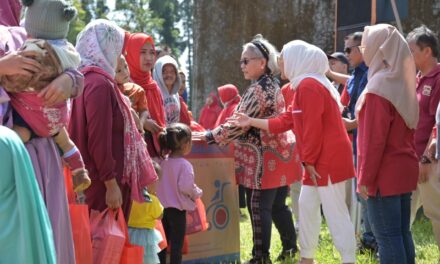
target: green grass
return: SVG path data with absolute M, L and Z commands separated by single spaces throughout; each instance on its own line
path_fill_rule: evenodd
M 440 253 L 432 233 L 431 223 L 423 216 L 418 218 L 414 224 L 412 232 L 416 250 L 416 264 L 440 264 Z M 318 246 L 315 262 L 321 264 L 340 264 L 341 262 L 339 254 L 332 242 L 331 236 L 324 222 L 321 226 L 319 248 Z M 241 256 L 242 262 L 251 259 L 252 242 L 252 233 L 250 221 L 246 211 L 246 218 L 240 221 L 240 242 Z M 282 249 L 278 232 L 273 225 L 272 230 L 271 250 L 270 248 L 272 261 L 275 263 L 281 263 L 274 261 Z M 372 255 L 364 255 L 357 253 L 357 263 L 362 264 L 380 264 Z M 297 263 L 299 256 L 297 255 L 294 260 L 285 261 L 284 263 Z

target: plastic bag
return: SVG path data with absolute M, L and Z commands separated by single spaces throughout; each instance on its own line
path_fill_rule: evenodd
M 71 222 L 73 238 L 74 242 L 75 255 L 76 263 L 81 264 L 93 264 L 93 258 L 91 236 L 88 206 L 80 204 L 69 204 L 69 210 Z

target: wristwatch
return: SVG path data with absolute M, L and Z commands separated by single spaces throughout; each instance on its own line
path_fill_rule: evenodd
M 429 164 L 433 162 L 427 157 L 428 156 L 423 155 L 422 155 L 420 159 L 420 163 L 423 164 Z

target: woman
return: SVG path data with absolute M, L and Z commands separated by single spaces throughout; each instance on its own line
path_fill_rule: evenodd
M 102 19 L 98 19 L 88 24 L 78 36 L 76 48 L 81 56 L 81 63 L 80 68 L 85 77 L 84 93 L 73 102 L 71 119 L 69 130 L 72 140 L 76 143 L 82 154 L 88 171 L 92 180 L 91 186 L 85 191 L 87 203 L 90 209 L 101 211 L 107 208 L 122 208 L 127 221 L 132 200 L 143 202 L 142 188 L 158 179 L 141 136 L 138 132 L 128 104 L 114 80 L 118 59 L 122 53 L 125 33 L 122 29 L 112 22 Z
M 222 109 L 219 103 L 219 101 L 215 93 L 216 92 L 211 92 L 206 99 L 205 105 L 202 107 L 199 119 L 199 124 L 203 126 L 206 129 L 211 129 L 215 128 L 216 121 Z
M 241 184 L 246 188 L 247 203 L 252 225 L 253 235 L 253 243 L 252 258 L 248 263 L 271 263 L 270 256 L 270 250 L 272 219 L 279 232 L 284 249 L 278 259 L 282 260 L 295 254 L 297 250 L 295 232 L 291 213 L 285 203 L 289 185 L 296 180 L 289 169 L 295 161 L 293 157 L 293 136 L 291 132 L 280 134 L 272 134 L 256 128 L 241 128 L 227 123 L 207 132 L 196 135 L 197 138 L 205 139 L 210 143 L 223 145 L 234 141 L 235 145 L 236 176 Z M 269 42 L 258 35 L 253 41 L 244 45 L 240 63 L 245 79 L 254 82 L 244 93 L 242 98 L 234 113 L 240 112 L 256 118 L 267 118 L 278 115 L 284 108 L 284 102 L 278 85 L 273 77 L 278 71 L 276 60 L 276 50 Z
M 66 189 L 59 152 L 52 138 L 43 138 L 35 137 L 25 144 L 31 159 L 37 181 L 46 206 L 52 227 L 55 246 L 57 263 L 75 263 L 74 248 L 66 194 Z M 18 0 L 9 0 L 2 3 L 2 12 L 0 20 L 0 75 L 33 74 L 40 71 L 41 67 L 38 62 L 30 58 L 33 54 L 24 52 L 12 53 L 21 47 L 27 36 L 26 30 L 19 25 L 21 6 Z M 82 93 L 83 85 L 83 76 L 77 71 L 72 69 L 65 72 L 39 93 L 48 106 L 59 103 L 71 97 L 75 97 Z M 9 97 L 0 86 L 0 125 L 12 126 L 12 111 L 8 103 Z
M 321 205 L 336 247 L 341 255 L 343 263 L 353 263 L 357 260 L 355 255 L 356 245 L 354 230 L 345 201 L 345 182 L 354 176 L 354 169 L 350 143 L 341 116 L 341 106 L 339 102 L 339 95 L 337 91 L 325 76 L 328 66 L 327 58 L 324 52 L 317 47 L 300 40 L 295 40 L 284 45 L 279 61 L 282 74 L 288 78 L 295 92 L 292 104 L 288 111 L 276 118 L 267 120 L 250 118 L 243 115 L 236 121 L 242 126 L 252 126 L 278 133 L 293 128 L 296 138 L 300 158 L 306 170 L 303 180 L 299 201 L 299 228 L 301 264 L 313 263 L 314 254 L 318 245 L 321 219 Z
M 166 122 L 167 125 L 180 122 L 181 124 L 185 120 L 186 125 L 190 126 L 190 119 L 188 113 L 187 108 L 181 106 L 179 93 L 178 92 L 181 85 L 180 77 L 178 74 L 178 65 L 176 60 L 168 55 L 166 55 L 161 57 L 156 61 L 153 72 L 153 78 L 159 86 L 161 93 L 164 106 Z M 188 117 L 181 119 L 182 114 Z
M 0 233 L 0 262 L 5 263 L 56 263 L 55 250 L 51 225 L 49 219 L 46 208 L 39 189 L 29 155 L 26 150 L 19 137 L 12 130 L 0 125 L 0 168 L 2 168 L 0 190 L 1 203 L 0 212 L 0 225 L 2 229 Z
M 220 98 L 220 100 L 224 107 L 221 111 L 217 116 L 218 116 L 216 121 L 214 127 L 218 127 L 220 125 L 225 123 L 227 118 L 228 118 L 233 115 L 234 112 L 241 99 L 241 97 L 238 90 L 236 86 L 232 84 L 227 84 L 217 88 L 218 93 Z
M 410 210 L 411 192 L 416 189 L 418 174 L 418 161 L 415 150 L 414 133 L 418 120 L 418 104 L 416 96 L 416 75 L 414 63 L 410 50 L 406 42 L 397 29 L 390 25 L 381 24 L 365 27 L 361 48 L 365 62 L 369 68 L 368 77 L 368 83 L 356 106 L 359 126 L 358 131 L 358 191 L 363 198 L 367 200 L 368 213 L 373 232 L 378 242 L 380 262 L 390 264 L 408 264 L 415 263 L 415 252 L 410 227 Z
M 134 33 L 132 34 L 126 33 L 125 54 L 130 72 L 130 76 L 133 82 L 141 86 L 145 91 L 145 95 L 148 102 L 148 110 L 151 118 L 144 123 L 144 128 L 146 129 L 146 133 L 145 137 L 149 154 L 153 157 L 158 157 L 160 152 L 157 137 L 158 133 L 166 126 L 166 120 L 164 106 L 160 88 L 157 83 L 153 80 L 151 72 L 155 63 L 156 53 L 154 43 L 152 37 L 143 33 Z

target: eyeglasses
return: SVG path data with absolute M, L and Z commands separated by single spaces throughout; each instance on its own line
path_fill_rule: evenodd
M 241 60 L 240 61 L 240 66 L 241 64 L 248 65 L 250 61 L 256 59 L 261 59 L 259 58 L 256 57 L 252 58 L 245 58 Z
M 353 48 L 359 48 L 359 45 L 355 45 L 355 46 L 346 47 L 344 50 L 344 51 L 346 54 L 350 54 L 352 52 Z

